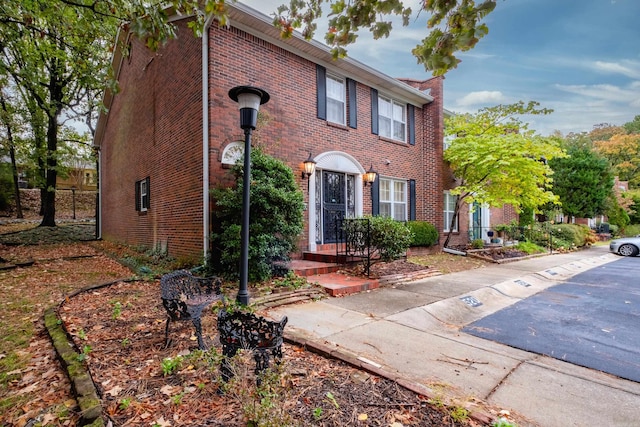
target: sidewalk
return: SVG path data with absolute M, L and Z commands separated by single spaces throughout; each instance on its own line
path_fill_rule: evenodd
M 333 298 L 311 303 L 278 307 L 269 311 L 275 318 L 286 314 L 289 319 L 286 334 L 295 341 L 308 341 L 332 351 L 350 354 L 353 359 L 396 376 L 427 387 L 430 396 L 453 398 L 473 408 L 475 398 L 495 408 L 508 410 L 521 416 L 517 418 L 518 426 L 640 426 L 640 384 L 603 373 L 465 334 L 459 331 L 463 326 L 495 312 L 582 272 L 621 258 L 607 252 L 606 246 L 572 253 L 552 255 L 424 279 L 340 298 Z

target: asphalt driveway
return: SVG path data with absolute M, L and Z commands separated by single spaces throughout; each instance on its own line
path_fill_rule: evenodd
M 621 259 L 574 276 L 567 282 L 553 286 L 542 292 L 464 327 L 463 332 L 498 342 L 527 351 L 545 355 L 578 365 L 602 371 L 640 383 L 640 257 Z

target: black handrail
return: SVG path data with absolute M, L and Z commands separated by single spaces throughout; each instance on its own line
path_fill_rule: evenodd
M 363 260 L 364 273 L 368 276 L 370 275 L 371 257 L 371 226 L 369 218 L 345 218 L 336 221 L 336 234 L 337 240 L 336 251 L 337 259 L 342 261 L 346 264 L 350 259 L 359 258 Z

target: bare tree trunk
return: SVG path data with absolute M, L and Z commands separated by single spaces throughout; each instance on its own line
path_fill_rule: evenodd
M 15 152 L 15 148 L 11 139 L 13 138 L 9 135 L 10 145 L 10 155 L 13 174 L 14 190 L 14 197 L 16 209 L 16 218 L 20 219 L 24 218 L 21 205 L 20 191 L 19 186 L 19 178 L 17 169 Z
M 55 116 L 49 118 L 49 122 L 47 134 L 46 178 L 45 184 L 43 205 L 44 211 L 43 218 L 40 226 L 52 227 L 56 227 L 55 218 L 56 210 L 55 201 L 56 191 L 57 169 L 56 148 L 57 150 L 57 120 Z
M 16 208 L 16 218 L 20 219 L 24 218 L 22 210 L 19 187 L 19 180 L 16 162 L 15 153 L 15 147 L 13 138 L 12 127 L 7 119 L 6 125 L 7 133 L 7 138 L 9 145 L 10 157 L 11 161 L 12 171 L 14 186 L 14 197 Z M 7 108 L 4 96 L 0 96 L 0 104 L 4 112 L 8 114 Z

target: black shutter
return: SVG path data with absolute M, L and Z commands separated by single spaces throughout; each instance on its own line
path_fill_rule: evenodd
M 379 207 L 379 178 L 377 175 L 374 181 L 371 185 L 371 189 L 372 211 L 372 216 L 378 216 L 380 212 Z
M 409 180 L 409 196 L 410 200 L 409 211 L 409 220 L 414 221 L 412 220 L 416 220 L 416 182 L 414 179 L 410 179 L 412 180 Z
M 409 145 L 415 145 L 415 107 L 409 103 L 407 106 L 407 123 L 408 127 Z
M 136 211 L 140 211 L 141 210 L 140 201 L 140 195 L 141 197 L 140 190 L 140 181 L 136 181 L 135 184 L 135 192 L 134 190 L 135 196 L 135 209 Z
M 347 79 L 348 101 L 348 109 L 349 127 L 356 129 L 357 127 L 357 92 L 356 90 L 357 82 L 351 79 Z
M 146 200 L 146 204 L 144 207 L 147 209 L 151 208 L 150 207 L 150 177 L 148 177 L 145 179 L 146 183 L 146 195 L 147 193 Z
M 371 88 L 371 130 L 372 134 L 379 135 L 378 110 L 378 90 Z
M 317 65 L 317 116 L 319 119 L 326 120 L 326 70 L 322 65 Z

